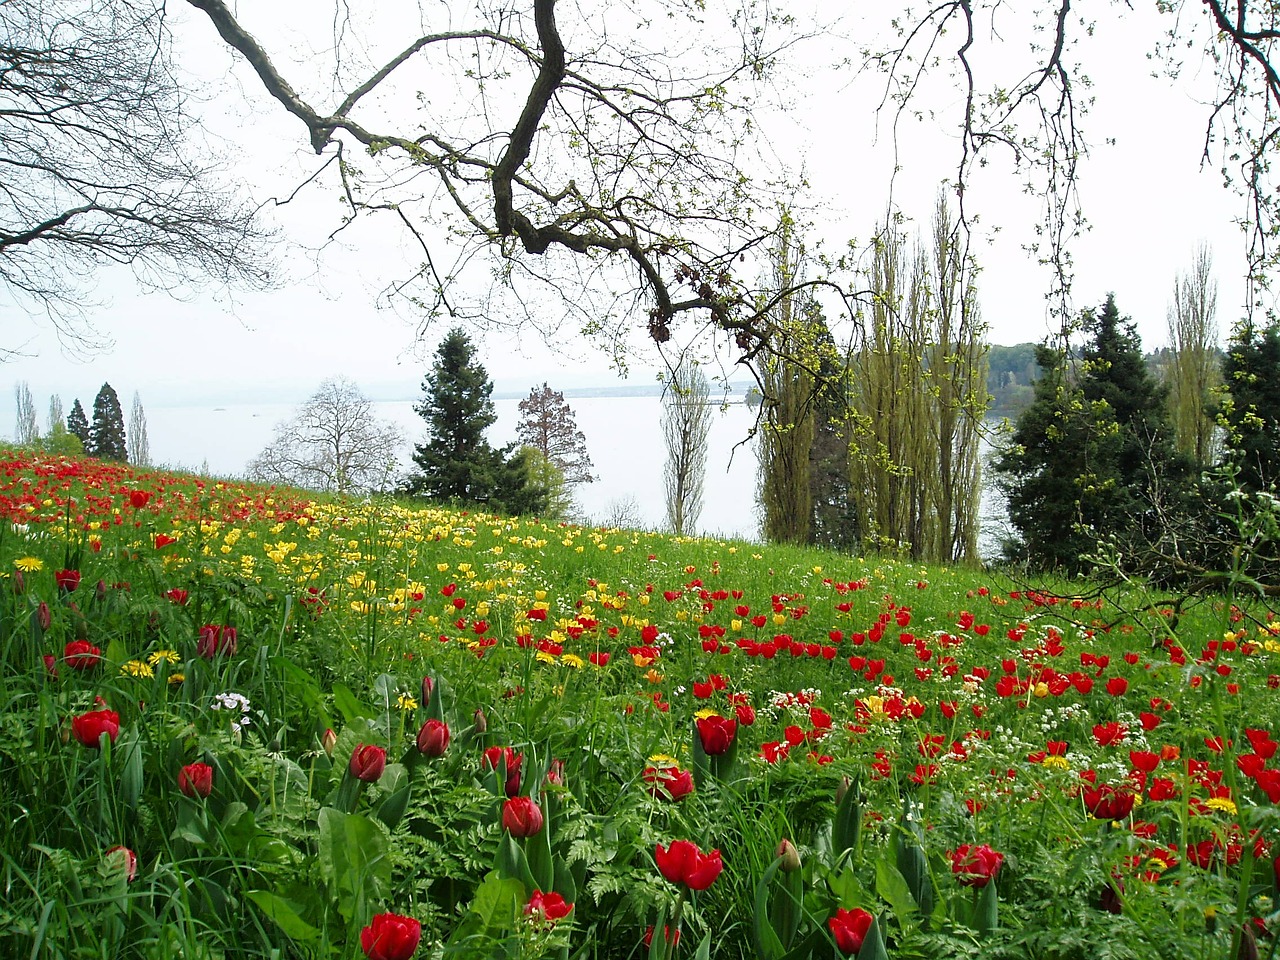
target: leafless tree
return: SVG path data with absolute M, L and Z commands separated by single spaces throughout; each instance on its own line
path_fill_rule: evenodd
M 1208 247 L 1202 244 L 1197 250 L 1195 262 L 1189 272 L 1180 274 L 1175 282 L 1172 301 L 1168 308 L 1167 316 L 1172 358 L 1168 376 L 1170 410 L 1179 450 L 1191 456 L 1200 469 L 1215 460 L 1214 435 L 1213 393 L 1220 385 L 1222 364 L 1216 317 L 1217 284 L 1212 275 L 1212 256 Z
M 143 288 L 172 290 L 197 279 L 256 284 L 266 279 L 261 232 L 255 224 L 254 211 L 212 176 L 212 163 L 185 140 L 191 120 L 175 74 L 163 0 L 8 0 L 0 4 L 0 293 L 25 310 L 47 314 L 67 346 L 94 347 L 104 342 L 83 317 L 90 277 L 101 264 L 127 264 Z
M 15 385 L 14 391 L 16 411 L 16 427 L 15 438 L 17 443 L 22 446 L 29 446 L 35 443 L 40 437 L 37 414 L 33 396 L 27 382 L 23 381 Z
M 667 449 L 667 463 L 664 471 L 668 522 L 676 536 L 692 536 L 703 505 L 703 488 L 707 466 L 708 442 L 712 413 L 710 386 L 705 374 L 695 363 L 689 361 L 677 367 L 663 395 L 662 427 Z
M 132 401 L 129 425 L 126 436 L 129 462 L 133 464 L 145 465 L 150 463 L 150 454 L 146 415 L 138 392 L 135 390 Z
M 66 427 L 64 416 L 64 411 L 60 395 L 56 394 L 52 394 L 49 401 L 47 428 L 46 433 L 52 433 L 59 427 L 65 429 Z
M 404 440 L 399 428 L 377 418 L 372 404 L 353 382 L 343 377 L 326 379 L 291 420 L 277 424 L 273 441 L 248 465 L 247 472 L 251 479 L 321 491 L 341 493 L 382 489 L 395 473 L 398 451 Z

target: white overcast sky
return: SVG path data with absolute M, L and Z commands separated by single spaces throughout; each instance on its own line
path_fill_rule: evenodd
M 308 190 L 276 215 L 283 235 L 281 285 L 263 294 L 203 290 L 185 301 L 134 294 L 128 271 L 104 271 L 89 319 L 115 342 L 113 349 L 89 359 L 67 355 L 43 320 L 6 313 L 3 342 L 27 354 L 0 366 L 0 435 L 12 436 L 12 390 L 2 384 L 28 382 L 41 409 L 51 392 L 89 405 L 103 380 L 113 383 L 124 402 L 137 390 L 145 403 L 263 400 L 301 402 L 324 377 L 345 373 L 375 397 L 416 391 L 444 324 L 435 327 L 424 344 L 413 342 L 414 318 L 375 307 L 380 292 L 417 260 L 400 235 L 374 220 L 349 231 L 318 258 L 310 253 L 336 225 L 340 208 L 331 185 Z M 1076 308 L 1096 304 L 1114 290 L 1121 312 L 1134 318 L 1147 348 L 1165 343 L 1166 310 L 1176 274 L 1190 268 L 1198 242 L 1211 244 L 1219 288 L 1219 324 L 1225 332 L 1242 311 L 1243 240 L 1233 221 L 1245 206 L 1200 159 L 1213 80 L 1192 56 L 1179 81 L 1153 78 L 1146 54 L 1158 35 L 1146 0 L 1136 14 L 1106 13 L 1079 56 L 1086 61 L 1097 103 L 1083 124 L 1091 146 L 1079 188 L 1092 229 L 1074 242 Z M 862 22 L 844 23 L 844 34 L 799 49 L 793 76 L 794 102 L 784 118 L 764 119 L 779 159 L 807 172 L 815 196 L 822 198 L 821 231 L 829 247 L 868 238 L 890 199 L 888 177 L 892 162 L 885 116 L 876 125 L 876 79 L 827 66 L 830 57 L 857 57 Z M 217 41 L 209 24 L 177 3 L 183 62 L 204 78 L 216 132 L 211 142 L 223 155 L 227 175 L 246 184 L 256 196 L 283 195 L 317 165 L 298 123 L 262 93 L 251 75 Z M 1044 294 L 1050 278 L 1020 247 L 1032 234 L 1038 207 L 1020 193 L 1018 179 L 996 168 L 969 195 L 985 226 L 1001 232 L 978 242 L 980 304 L 995 344 L 1042 339 L 1050 328 Z M 904 122 L 893 200 L 905 214 L 926 227 L 939 179 L 955 172 L 958 93 L 933 89 L 936 118 Z M 545 379 L 558 388 L 617 381 L 607 360 L 589 348 L 562 341 L 551 350 L 531 336 L 481 336 L 483 361 L 500 388 L 516 389 Z M 280 17 L 309 8 L 319 0 L 272 0 Z M 641 353 L 631 377 L 647 383 L 653 375 Z

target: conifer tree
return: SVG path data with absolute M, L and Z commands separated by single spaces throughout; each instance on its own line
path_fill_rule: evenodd
M 88 450 L 90 441 L 90 427 L 88 419 L 78 397 L 74 402 L 71 412 L 67 415 L 67 430 L 79 440 L 86 451 Z
M 1236 480 L 1247 491 L 1267 490 L 1280 480 L 1280 322 L 1273 321 L 1262 329 L 1249 322 L 1241 323 L 1233 332 L 1223 364 L 1223 379 L 1226 390 L 1219 419 L 1225 431 L 1223 459 L 1236 468 Z
M 1086 310 L 1082 316 L 1083 329 L 1089 334 L 1078 370 L 1073 368 L 1065 351 L 1041 347 L 1036 356 L 1043 372 L 1035 387 L 1035 400 L 1019 419 L 1011 444 L 995 463 L 1008 499 L 1010 518 L 1022 541 L 1016 552 L 1037 567 L 1058 567 L 1074 573 L 1083 568 L 1103 537 L 1115 539 L 1130 559 L 1141 554 L 1160 539 L 1164 522 L 1183 511 L 1190 481 L 1189 460 L 1177 452 L 1166 409 L 1166 392 L 1147 369 L 1133 324 L 1122 319 L 1110 294 L 1100 311 Z
M 414 409 L 427 422 L 427 442 L 415 445 L 413 460 L 418 469 L 405 480 L 404 488 L 408 494 L 443 501 L 483 503 L 493 509 L 524 513 L 539 513 L 545 500 L 530 483 L 528 461 L 518 453 L 512 455 L 512 445 L 494 450 L 484 435 L 498 419 L 491 397 L 493 386 L 483 365 L 475 357 L 475 346 L 463 330 L 455 326 L 438 345 L 433 369 L 423 380 L 424 397 Z
M 95 399 L 92 423 L 89 427 L 89 439 L 85 451 L 91 456 L 101 459 L 127 462 L 128 452 L 122 407 L 116 393 L 109 383 L 104 383 Z

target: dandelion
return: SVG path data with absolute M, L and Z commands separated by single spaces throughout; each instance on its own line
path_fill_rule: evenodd
M 158 666 L 162 661 L 172 664 L 177 664 L 180 660 L 180 656 L 177 651 L 169 649 L 163 649 L 153 652 L 148 656 L 147 661 L 152 667 Z
M 185 675 L 181 672 L 176 672 L 169 675 L 167 681 L 170 686 L 179 686 L 185 681 Z
M 25 573 L 32 573 L 37 572 L 43 569 L 44 565 L 43 561 L 38 558 L 27 556 L 17 558 L 14 562 L 15 567 Z
M 401 693 L 398 698 L 396 706 L 403 711 L 412 711 L 418 709 L 418 701 L 409 694 Z
M 1204 804 L 1208 809 L 1226 814 L 1234 817 L 1237 813 L 1237 805 L 1230 799 L 1223 797 L 1210 797 Z
M 124 662 L 121 666 L 121 674 L 138 678 L 150 678 L 154 676 L 154 672 L 151 666 L 146 662 L 139 660 L 131 660 Z

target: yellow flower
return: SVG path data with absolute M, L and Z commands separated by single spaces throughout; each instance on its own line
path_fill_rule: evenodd
M 172 664 L 180 663 L 180 656 L 176 651 L 168 649 L 162 649 L 154 652 L 148 656 L 147 661 L 153 667 L 159 664 L 162 660 Z
M 1063 756 L 1050 755 L 1045 757 L 1042 762 L 1042 766 L 1062 770 L 1070 770 L 1070 762 Z
M 543 650 L 538 650 L 535 656 L 536 660 L 543 663 L 554 664 L 556 660 L 555 656 Z
M 121 666 L 121 674 L 141 678 L 149 678 L 155 675 L 151 666 L 140 660 L 130 660 L 125 662 Z
M 183 683 L 185 679 L 184 673 L 176 672 L 169 675 L 167 682 L 171 685 L 175 686 Z
M 677 758 L 670 755 L 659 753 L 648 756 L 648 763 L 653 766 L 678 766 L 679 762 Z
M 572 668 L 577 669 L 581 668 L 585 664 L 582 658 L 573 654 L 563 654 L 560 659 L 562 663 Z
M 704 708 L 695 712 L 695 718 L 700 719 L 704 719 L 721 716 L 715 709 Z
M 1227 798 L 1218 797 L 1214 797 L 1207 800 L 1205 804 L 1209 809 L 1228 814 L 1230 816 L 1235 816 L 1237 813 L 1237 806 L 1233 801 Z
M 418 709 L 418 701 L 410 695 L 401 693 L 397 701 L 397 708 L 404 711 L 411 711 Z
M 38 558 L 27 556 L 15 559 L 14 564 L 16 568 L 24 572 L 29 573 L 37 572 L 43 569 L 44 565 L 43 561 Z
M 656 670 L 651 668 L 643 676 L 648 682 L 656 684 L 661 682 L 663 679 L 663 675 Z

